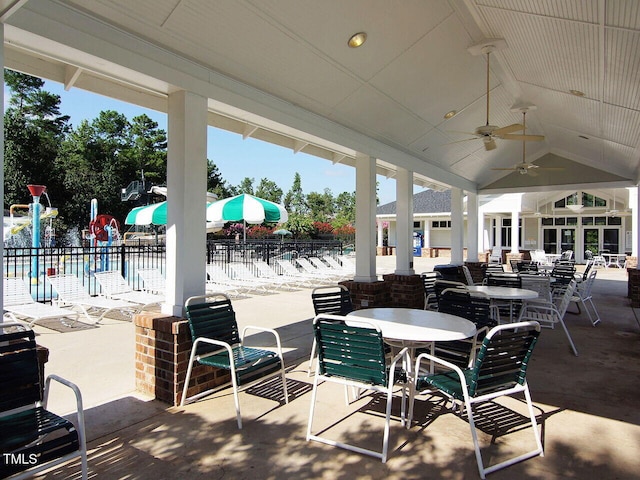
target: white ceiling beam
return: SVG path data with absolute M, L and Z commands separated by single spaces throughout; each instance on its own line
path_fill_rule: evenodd
M 341 163 L 346 157 L 346 155 L 336 152 L 333 153 L 332 163 L 335 164 Z
M 257 131 L 259 127 L 254 125 L 248 124 L 246 124 L 242 135 L 245 140 L 250 137 Z
M 299 140 L 294 140 L 294 145 L 293 150 L 295 155 L 296 154 L 303 150 L 305 147 L 309 145 L 309 142 L 307 142 Z
M 14 0 L 2 2 L 2 7 L 0 10 L 0 22 L 5 23 L 12 15 L 26 4 L 29 0 Z
M 78 79 L 82 73 L 83 69 L 82 68 L 69 65 L 67 65 L 65 69 L 65 74 L 64 87 L 65 91 L 69 91 L 75 84 Z

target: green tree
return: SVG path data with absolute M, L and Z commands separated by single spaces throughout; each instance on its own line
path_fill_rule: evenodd
M 291 213 L 295 213 L 301 215 L 306 215 L 309 211 L 303 191 L 302 191 L 300 174 L 296 171 L 293 183 L 291 188 L 285 197 L 284 202 L 285 209 Z
M 307 203 L 313 221 L 322 222 L 328 222 L 333 218 L 335 211 L 334 203 L 335 204 L 333 196 L 330 189 L 326 188 L 322 194 L 315 192 L 310 192 L 307 196 Z
M 41 90 L 45 83 L 40 79 L 5 69 L 5 81 L 12 94 L 4 118 L 5 151 L 4 166 L 4 202 L 5 208 L 17 203 L 30 203 L 31 197 L 26 187 L 28 183 L 46 185 L 49 191 L 58 194 L 61 188 L 61 179 L 55 162 L 62 139 L 69 128 L 69 117 L 60 115 L 60 97 Z
M 262 178 L 258 186 L 255 191 L 255 196 L 277 203 L 281 203 L 283 193 L 282 189 L 278 187 L 276 183 L 266 178 Z
M 214 193 L 219 196 L 217 197 L 220 199 L 235 195 L 234 194 L 227 185 L 220 172 L 218 168 L 213 161 L 208 159 L 207 162 L 207 191 Z
M 136 168 L 136 172 L 139 179 L 144 172 L 145 179 L 156 185 L 162 184 L 166 182 L 167 167 L 167 136 L 165 131 L 158 128 L 158 124 L 145 114 L 132 118 L 130 125 L 130 131 L 132 143 L 131 148 L 131 159 Z
M 91 123 L 84 121 L 69 135 L 61 147 L 60 163 L 65 173 L 64 188 L 72 195 L 64 209 L 65 217 L 69 219 L 70 224 L 82 227 L 88 224 L 90 202 L 92 198 L 98 199 L 100 213 L 110 214 L 122 221 L 130 208 L 128 204 L 120 201 L 120 190 L 133 179 L 138 178 L 139 158 L 136 154 L 130 125 L 125 116 L 114 111 L 103 111 Z
M 291 231 L 294 237 L 298 239 L 303 238 L 310 238 L 312 233 L 315 231 L 313 220 L 308 216 L 295 213 L 290 213 L 288 220 L 284 226 L 287 230 Z
M 334 219 L 331 223 L 334 228 L 338 228 L 347 225 L 353 225 L 355 222 L 355 192 L 352 193 L 348 192 L 341 192 L 335 200 L 335 209 L 336 213 Z
M 245 177 L 238 186 L 237 189 L 237 194 L 247 194 L 254 195 L 254 190 L 253 186 L 254 180 L 253 178 Z

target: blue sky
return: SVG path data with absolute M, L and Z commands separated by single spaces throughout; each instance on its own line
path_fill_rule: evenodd
M 286 193 L 291 187 L 296 172 L 300 173 L 304 193 L 321 192 L 328 187 L 335 196 L 344 191 L 355 192 L 355 169 L 302 153 L 294 154 L 291 150 L 250 138 L 245 140 L 240 135 L 211 127 L 208 127 L 208 158 L 214 161 L 225 180 L 232 185 L 237 185 L 246 177 L 253 178 L 255 188 L 263 177 L 273 181 Z M 167 119 L 166 114 L 133 105 L 75 88 L 66 92 L 61 84 L 47 81 L 44 89 L 61 97 L 61 113 L 70 116 L 71 123 L 75 127 L 84 119 L 91 121 L 103 110 L 116 110 L 130 119 L 144 113 L 158 123 L 160 128 L 167 130 Z M 395 180 L 378 176 L 380 204 L 384 204 L 395 200 Z

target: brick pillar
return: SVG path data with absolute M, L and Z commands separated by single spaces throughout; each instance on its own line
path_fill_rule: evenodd
M 468 268 L 473 280 L 476 285 L 480 285 L 484 278 L 483 276 L 482 265 L 486 265 L 486 262 L 465 262 L 465 264 Z
M 631 307 L 636 308 L 640 308 L 640 270 L 633 268 L 627 269 L 628 277 L 628 296 L 631 300 Z
M 136 389 L 159 400 L 175 406 L 180 404 L 192 343 L 187 320 L 154 312 L 143 312 L 134 316 L 136 349 L 135 357 L 136 375 Z M 229 372 L 201 365 L 195 365 L 192 371 L 191 386 L 186 395 L 191 396 L 229 381 Z
M 383 276 L 384 282 L 389 284 L 390 298 L 391 302 L 390 306 L 394 307 L 415 308 L 420 309 L 424 307 L 424 289 L 422 281 L 419 275 L 406 275 L 388 274 Z
M 356 282 L 352 280 L 348 280 L 339 283 L 347 288 L 350 293 L 353 305 L 356 310 L 364 308 L 383 307 L 387 307 L 391 306 L 389 285 L 385 282 Z

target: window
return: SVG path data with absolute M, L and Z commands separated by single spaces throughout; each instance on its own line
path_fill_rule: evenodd
M 566 220 L 566 225 L 573 226 L 574 226 L 578 225 L 577 217 L 567 217 Z
M 592 217 L 582 217 L 582 225 L 594 225 L 594 218 Z
M 451 221 L 446 221 L 442 220 L 438 221 L 439 220 L 435 220 L 431 222 L 432 229 L 436 229 L 440 228 L 442 229 L 447 228 L 451 228 Z
M 616 226 L 622 225 L 622 218 L 620 217 L 609 217 L 607 220 L 607 224 L 612 226 Z
M 607 218 L 605 217 L 596 217 L 594 218 L 595 222 L 595 225 L 606 225 L 606 222 Z
M 415 222 L 414 220 L 413 224 L 413 228 L 416 229 L 420 229 L 421 225 L 419 221 Z
M 559 225 L 561 226 L 566 225 L 566 220 L 564 217 L 554 218 L 555 222 L 555 225 Z
M 554 220 L 555 219 L 547 217 L 549 218 L 542 218 L 542 225 L 545 226 L 551 226 L 554 224 Z

